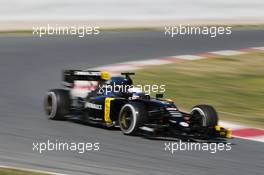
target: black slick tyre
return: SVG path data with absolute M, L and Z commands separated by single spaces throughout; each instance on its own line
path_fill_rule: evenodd
M 135 135 L 138 133 L 139 127 L 141 127 L 144 123 L 147 113 L 145 108 L 143 104 L 135 102 L 131 102 L 126 104 L 121 108 L 119 115 L 119 123 L 121 131 L 126 135 Z
M 199 123 L 201 127 L 213 127 L 217 125 L 218 123 L 218 116 L 216 111 L 212 106 L 208 105 L 197 105 L 193 107 L 191 111 L 191 117 Z
M 54 89 L 47 92 L 44 102 L 44 105 L 45 111 L 49 119 L 56 120 L 64 120 L 66 115 L 70 114 L 69 113 L 70 105 L 70 98 L 69 91 L 62 89 Z

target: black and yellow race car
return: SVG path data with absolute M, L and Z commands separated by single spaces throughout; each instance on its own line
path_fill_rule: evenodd
M 63 80 L 64 88 L 49 90 L 45 97 L 45 111 L 49 118 L 55 120 L 76 119 L 83 122 L 91 124 L 99 124 L 108 127 L 120 127 L 121 131 L 126 135 L 137 135 L 141 133 L 149 133 L 150 135 L 167 136 L 177 136 L 182 135 L 195 138 L 216 138 L 220 137 L 231 138 L 231 131 L 218 125 L 218 118 L 217 113 L 213 107 L 209 105 L 197 105 L 193 107 L 189 114 L 179 110 L 173 101 L 163 98 L 163 94 L 156 94 L 156 98 L 139 91 L 133 87 L 133 82 L 130 76 L 135 73 L 123 73 L 119 76 L 110 77 L 109 72 L 86 70 L 88 71 L 76 70 L 67 70 L 63 72 Z

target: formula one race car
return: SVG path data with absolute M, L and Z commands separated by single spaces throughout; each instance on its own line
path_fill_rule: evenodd
M 197 138 L 217 138 L 222 137 L 227 138 L 231 138 L 231 130 L 222 127 L 218 125 L 218 117 L 214 107 L 207 105 L 197 105 L 193 107 L 190 113 L 186 113 L 179 110 L 174 102 L 168 99 L 164 99 L 162 94 L 156 94 L 155 98 L 141 91 L 137 88 L 133 87 L 133 82 L 130 76 L 135 73 L 121 73 L 121 76 L 110 77 L 109 72 L 99 71 L 95 71 L 67 70 L 63 72 L 64 85 L 64 89 L 54 89 L 49 91 L 45 97 L 45 111 L 49 118 L 55 120 L 76 119 L 89 124 L 99 124 L 108 127 L 120 127 L 121 131 L 126 135 L 137 135 L 141 133 L 162 136 L 170 136 L 174 137 L 181 135 Z

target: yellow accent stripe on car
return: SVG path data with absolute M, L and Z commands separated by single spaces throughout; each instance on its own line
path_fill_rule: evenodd
M 226 136 L 226 138 L 232 138 L 232 130 L 231 129 L 227 129 Z
M 221 126 L 217 125 L 215 127 L 216 132 L 217 131 L 221 131 Z
M 101 78 L 104 80 L 109 80 L 111 78 L 110 73 L 106 71 L 102 71 L 101 74 Z
M 111 101 L 115 98 L 105 98 L 105 102 L 104 115 L 104 119 L 106 123 L 112 123 L 112 121 L 110 117 L 110 111 Z

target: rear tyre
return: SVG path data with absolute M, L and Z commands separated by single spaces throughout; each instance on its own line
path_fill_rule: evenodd
M 193 122 L 197 123 L 195 124 L 201 127 L 207 127 L 207 128 L 216 126 L 218 122 L 218 117 L 217 113 L 213 107 L 209 105 L 197 105 L 193 107 L 191 113 L 191 118 L 192 122 Z
M 147 113 L 145 107 L 141 103 L 131 102 L 132 103 L 125 104 L 121 109 L 119 115 L 119 123 L 121 131 L 126 135 L 135 135 L 138 133 L 139 127 L 141 127 L 144 123 Z
M 64 120 L 66 115 L 70 114 L 69 113 L 70 105 L 70 98 L 69 91 L 62 89 L 49 90 L 45 98 L 44 103 L 45 111 L 49 118 L 49 119 L 56 120 Z

